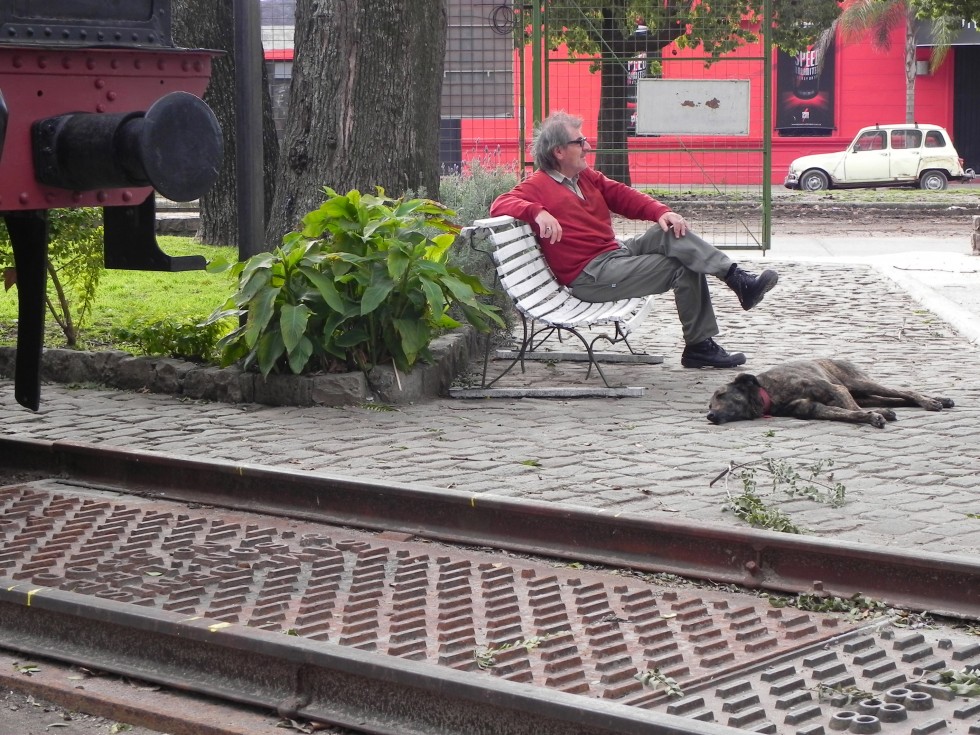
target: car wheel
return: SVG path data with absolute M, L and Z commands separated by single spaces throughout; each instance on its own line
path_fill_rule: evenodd
M 817 191 L 829 188 L 829 181 L 827 175 L 821 171 L 817 170 L 811 170 L 804 173 L 800 180 L 800 188 L 805 191 Z
M 940 171 L 928 171 L 921 176 L 920 181 L 920 188 L 924 190 L 939 191 L 947 189 L 948 179 L 944 172 Z

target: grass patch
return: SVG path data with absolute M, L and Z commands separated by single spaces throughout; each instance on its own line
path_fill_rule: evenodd
M 111 336 L 112 330 L 136 323 L 166 319 L 181 321 L 206 317 L 230 296 L 233 286 L 228 274 L 209 274 L 204 271 L 167 272 L 107 270 L 102 275 L 91 314 L 82 328 L 82 348 L 95 350 L 118 347 Z M 210 260 L 220 254 L 237 261 L 237 248 L 204 245 L 189 237 L 162 236 L 157 239 L 162 250 L 171 256 L 200 255 Z M 17 314 L 18 310 L 16 287 L 0 294 L 0 344 L 10 346 L 16 343 Z M 45 345 L 49 347 L 65 347 L 64 335 L 48 314 L 45 326 Z

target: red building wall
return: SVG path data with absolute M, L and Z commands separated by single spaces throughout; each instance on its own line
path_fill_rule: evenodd
M 762 147 L 762 61 L 740 60 L 762 57 L 761 44 L 745 48 L 707 69 L 693 52 L 670 54 L 664 65 L 665 78 L 727 78 L 750 79 L 751 89 L 750 131 L 748 136 L 665 136 L 657 138 L 634 137 L 629 139 L 631 175 L 635 184 L 682 184 L 757 185 L 762 182 L 761 157 L 743 151 Z M 903 27 L 893 32 L 889 52 L 876 51 L 868 41 L 834 43 L 834 129 L 830 136 L 791 137 L 772 134 L 772 183 L 781 183 L 790 161 L 798 156 L 844 149 L 859 129 L 867 125 L 904 122 L 906 101 L 904 57 L 905 32 Z M 570 61 L 562 49 L 548 63 L 548 110 L 564 109 L 584 117 L 583 133 L 594 140 L 600 93 L 599 74 L 590 72 L 589 61 Z M 512 119 L 463 119 L 462 124 L 462 160 L 465 165 L 475 160 L 486 166 L 519 166 L 519 121 Z M 917 76 L 915 88 L 915 120 L 946 127 L 953 136 L 953 68 L 955 54 L 951 53 L 936 74 Z M 527 100 L 520 100 L 520 65 L 515 54 L 515 109 L 526 109 L 525 142 L 531 141 L 531 64 L 525 65 L 523 86 Z M 654 146 L 659 149 L 674 149 L 675 153 L 644 151 Z M 698 152 L 696 160 L 686 149 L 719 149 Z M 919 59 L 928 59 L 928 48 L 918 50 Z

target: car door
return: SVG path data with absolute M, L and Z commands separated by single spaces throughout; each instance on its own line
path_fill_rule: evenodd
M 841 183 L 851 184 L 858 183 L 866 183 L 890 180 L 891 176 L 889 162 L 888 138 L 886 130 L 868 130 L 858 135 L 844 157 L 844 175 Z
M 906 181 L 911 182 L 917 180 L 920 170 L 922 137 L 922 130 L 909 128 L 907 129 L 895 129 L 890 132 L 890 149 L 889 162 L 891 177 L 893 181 Z

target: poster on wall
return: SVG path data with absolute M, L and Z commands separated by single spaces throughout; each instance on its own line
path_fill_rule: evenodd
M 818 50 L 811 47 L 793 56 L 779 50 L 777 58 L 776 106 L 776 130 L 783 136 L 831 135 L 834 129 L 835 57 L 835 44 L 830 42 L 821 56 Z

